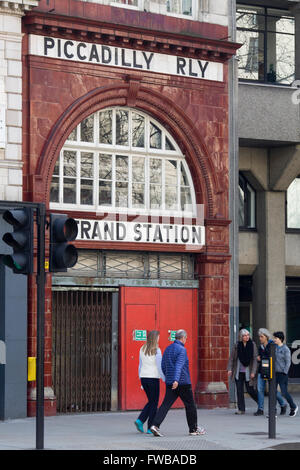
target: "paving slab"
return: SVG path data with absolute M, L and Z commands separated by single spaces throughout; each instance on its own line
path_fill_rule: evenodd
M 275 449 L 282 450 L 300 448 L 300 414 L 292 418 L 287 415 L 278 417 L 276 421 L 276 439 L 268 439 L 268 419 L 264 416 L 253 416 L 257 405 L 247 397 L 246 402 L 246 415 L 235 415 L 235 409 L 229 408 L 218 408 L 211 410 L 198 409 L 198 423 L 206 428 L 207 434 L 203 436 L 189 436 L 184 409 L 171 409 L 161 427 L 164 437 L 156 437 L 138 432 L 133 424 L 138 415 L 139 411 L 72 414 L 64 414 L 45 418 L 44 427 L 44 446 L 46 450 L 87 450 L 116 451 L 125 450 L 170 451 L 227 450 L 256 450 Z M 0 450 L 28 450 L 35 449 L 36 443 L 36 418 L 31 418 L 0 421 Z M 295 401 L 300 404 L 300 396 L 294 396 Z

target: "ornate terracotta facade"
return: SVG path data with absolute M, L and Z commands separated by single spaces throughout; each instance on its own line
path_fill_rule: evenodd
M 197 272 L 199 280 L 198 353 L 198 381 L 196 389 L 197 404 L 204 407 L 225 406 L 228 402 L 226 365 L 229 352 L 229 267 L 228 172 L 228 61 L 235 52 L 236 45 L 223 39 L 228 36 L 227 27 L 135 11 L 124 10 L 103 5 L 61 0 L 50 13 L 51 6 L 41 1 L 40 6 L 26 16 L 23 22 L 23 193 L 25 200 L 45 203 L 48 211 L 52 173 L 60 151 L 71 131 L 85 118 L 95 112 L 113 106 L 127 106 L 145 112 L 161 123 L 174 138 L 185 156 L 192 175 L 197 204 L 203 204 L 205 212 L 206 244 L 197 255 Z M 223 63 L 224 76 L 221 82 L 135 70 L 29 55 L 29 35 L 36 35 L 112 45 L 146 51 Z M 46 414 L 55 414 L 55 397 L 52 390 L 52 361 L 51 276 L 47 273 L 46 297 L 45 368 Z M 35 356 L 36 319 L 35 286 L 33 279 L 29 286 L 29 356 Z M 121 244 L 116 242 L 107 248 L 134 250 L 147 248 L 133 243 Z M 35 413 L 34 382 L 28 393 L 28 415 Z M 146 249 L 172 252 L 173 246 L 156 245 Z M 101 244 L 91 241 L 88 248 L 101 250 Z M 71 217 L 86 215 L 78 212 L 72 212 Z M 96 218 L 96 213 L 88 213 L 89 218 Z M 77 242 L 78 249 L 83 246 L 82 242 Z

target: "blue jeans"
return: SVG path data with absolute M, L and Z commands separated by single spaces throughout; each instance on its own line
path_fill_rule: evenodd
M 262 374 L 258 374 L 257 388 L 258 396 L 258 409 L 263 410 L 264 410 L 264 396 L 266 380 L 263 379 L 261 375 Z M 286 405 L 286 404 L 281 395 L 279 391 L 277 391 L 277 400 L 280 406 L 282 407 Z
M 276 385 L 278 385 L 279 384 L 282 395 L 283 395 L 289 404 L 289 405 L 291 409 L 292 410 L 296 409 L 296 405 L 293 400 L 291 396 L 288 391 L 288 375 L 283 373 L 277 372 L 276 373 Z

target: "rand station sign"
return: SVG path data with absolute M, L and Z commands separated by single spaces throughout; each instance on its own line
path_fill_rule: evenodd
M 155 73 L 174 75 L 199 79 L 218 81 L 223 82 L 223 64 L 221 63 L 171 55 L 125 48 L 59 38 L 36 35 L 29 35 L 29 54 L 39 56 L 101 65 L 147 71 Z
M 198 249 L 205 245 L 205 227 L 200 225 L 184 225 L 165 223 L 166 224 L 138 222 L 128 222 L 101 220 L 89 220 L 77 219 L 78 229 L 78 235 L 76 240 L 87 241 L 116 242 L 172 244 L 189 247 L 191 249 Z

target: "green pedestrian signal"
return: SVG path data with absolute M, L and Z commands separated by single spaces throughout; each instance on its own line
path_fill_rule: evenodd
M 15 274 L 33 274 L 33 220 L 34 212 L 32 208 L 23 207 L 25 208 L 6 210 L 3 215 L 3 219 L 9 224 L 13 226 L 13 232 L 8 232 L 3 235 L 2 239 L 5 243 L 13 248 L 13 254 L 3 256 L 2 260 L 5 265 L 12 269 Z
M 72 241 L 76 239 L 78 232 L 78 227 L 76 221 L 64 214 L 50 214 L 50 243 L 49 266 L 49 272 L 67 272 L 67 268 L 73 267 L 77 263 L 78 255 L 77 249 L 73 245 L 68 243 L 68 241 Z

